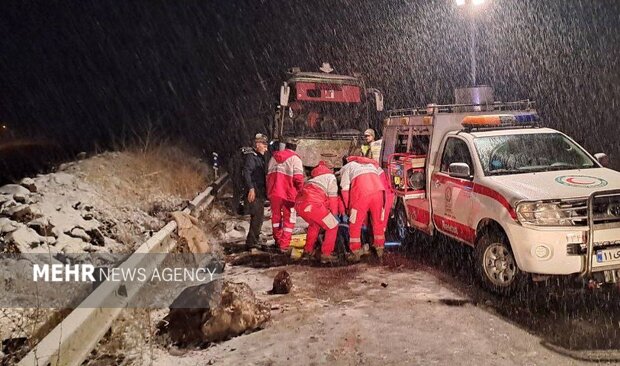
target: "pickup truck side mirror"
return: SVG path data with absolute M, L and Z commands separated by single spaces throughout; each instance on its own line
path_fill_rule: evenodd
M 470 171 L 470 167 L 465 163 L 458 162 L 456 163 L 451 163 L 448 170 L 449 176 L 457 178 L 467 179 L 471 179 Z
M 600 164 L 604 167 L 609 167 L 610 161 L 608 155 L 604 153 L 595 153 L 594 156 Z

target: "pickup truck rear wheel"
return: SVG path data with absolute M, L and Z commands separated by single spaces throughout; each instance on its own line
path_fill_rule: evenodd
M 403 245 L 409 239 L 410 235 L 410 229 L 407 224 L 407 215 L 406 211 L 405 206 L 401 199 L 398 200 L 394 208 L 393 215 L 389 218 L 388 225 L 386 232 L 386 237 L 387 241 L 392 241 L 399 242 Z
M 518 267 L 508 239 L 502 231 L 495 229 L 488 229 L 480 237 L 475 247 L 476 261 L 476 269 L 484 286 L 490 290 L 501 295 L 510 295 L 521 289 L 526 280 L 526 276 Z

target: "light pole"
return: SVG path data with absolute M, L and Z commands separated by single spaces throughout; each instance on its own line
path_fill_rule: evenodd
M 485 2 L 485 0 L 455 0 L 457 6 L 461 8 L 465 8 L 466 12 L 469 17 L 470 23 L 470 57 L 471 67 L 470 71 L 472 83 L 472 86 L 476 86 L 476 54 L 475 56 L 476 48 L 476 34 L 477 30 L 476 21 L 476 15 L 479 9 Z

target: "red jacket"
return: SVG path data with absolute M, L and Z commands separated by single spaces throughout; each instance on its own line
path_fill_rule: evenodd
M 384 172 L 373 159 L 356 156 L 352 156 L 347 159 L 348 163 L 341 169 L 341 180 L 340 184 L 343 201 L 346 208 L 349 208 L 357 202 L 362 200 L 369 195 L 378 192 L 386 190 L 385 179 L 380 175 Z
M 302 189 L 304 180 L 303 171 L 303 165 L 301 160 L 295 152 L 289 149 L 275 152 L 270 160 L 268 165 L 267 184 L 267 194 L 269 198 L 276 197 L 294 202 L 298 192 Z
M 329 168 L 322 161 L 311 172 L 311 178 L 305 185 L 302 190 L 298 195 L 296 201 L 298 204 L 303 205 L 308 203 L 323 204 L 335 215 L 338 213 L 338 194 L 337 181 L 331 169 Z

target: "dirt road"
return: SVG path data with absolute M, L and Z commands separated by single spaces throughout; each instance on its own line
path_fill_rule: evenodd
M 373 365 L 429 364 L 448 365 L 567 365 L 590 364 L 583 357 L 611 364 L 617 352 L 603 350 L 611 347 L 600 342 L 589 346 L 583 342 L 573 346 L 577 351 L 558 350 L 566 333 L 574 342 L 585 336 L 588 340 L 612 337 L 611 348 L 618 342 L 618 323 L 608 325 L 611 331 L 597 326 L 597 337 L 591 337 L 588 321 L 570 309 L 571 305 L 563 306 L 565 313 L 556 309 L 554 303 L 548 301 L 546 305 L 524 300 L 511 305 L 482 291 L 465 276 L 454 281 L 459 272 L 458 266 L 451 272 L 440 272 L 442 263 L 431 263 L 422 256 L 414 261 L 393 254 L 384 261 L 384 266 L 364 264 L 347 267 L 325 268 L 306 266 L 292 266 L 264 269 L 237 267 L 228 270 L 226 276 L 236 281 L 247 282 L 259 296 L 272 304 L 272 320 L 263 330 L 238 337 L 202 350 L 190 350 L 184 353 L 155 349 L 155 365 L 231 365 L 244 364 L 267 365 L 317 365 L 321 364 L 354 365 L 364 364 Z M 267 295 L 275 275 L 281 268 L 290 271 L 294 285 L 293 291 L 287 295 Z M 554 319 L 559 326 L 550 328 L 548 318 Z M 498 308 L 517 313 L 504 315 Z M 520 318 L 528 318 L 532 323 L 524 322 Z M 564 316 L 569 319 L 567 328 Z M 537 330 L 531 324 L 539 324 Z

